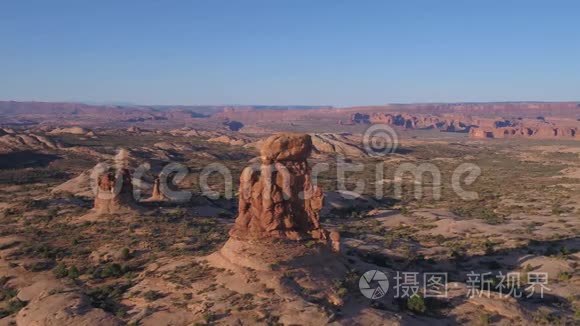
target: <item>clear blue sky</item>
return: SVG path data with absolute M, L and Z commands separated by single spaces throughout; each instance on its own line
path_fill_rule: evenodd
M 146 104 L 328 104 L 340 106 L 400 102 L 542 100 L 580 100 L 580 1 L 443 0 L 405 1 L 275 0 L 136 1 L 114 0 L 6 0 L 0 2 L 0 100 L 88 101 L 99 102 L 119 101 Z

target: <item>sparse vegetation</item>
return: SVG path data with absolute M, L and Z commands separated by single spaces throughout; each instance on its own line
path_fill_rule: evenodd
M 157 300 L 158 299 L 163 297 L 164 295 L 158 291 L 150 290 L 146 292 L 145 292 L 143 296 L 147 301 L 152 302 Z
M 198 179 L 189 176 L 180 187 L 193 189 L 194 197 L 187 203 L 142 203 L 144 213 L 135 219 L 120 214 L 107 218 L 78 222 L 92 207 L 91 200 L 68 193 L 46 195 L 53 187 L 92 167 L 97 159 L 87 154 L 66 154 L 45 166 L 34 166 L 27 169 L 0 170 L 0 185 L 14 189 L 0 194 L 0 202 L 11 206 L 0 210 L 0 236 L 22 235 L 23 239 L 15 243 L 0 244 L 10 258 L 6 265 L 12 268 L 24 267 L 26 274 L 43 273 L 72 288 L 78 288 L 90 298 L 93 305 L 117 316 L 125 323 L 140 324 L 132 319 L 135 315 L 146 316 L 156 309 L 196 311 L 196 318 L 206 324 L 230 322 L 235 319 L 275 325 L 280 322 L 279 300 L 286 287 L 299 289 L 300 298 L 334 313 L 332 319 L 351 313 L 342 309 L 342 300 L 349 301 L 352 294 L 359 295 L 360 267 L 393 270 L 447 270 L 451 281 L 465 282 L 462 274 L 473 268 L 495 272 L 517 270 L 520 259 L 526 257 L 535 261 L 521 269 L 523 273 L 543 270 L 542 259 L 560 259 L 558 263 L 570 268 L 556 275 L 558 282 L 549 282 L 557 298 L 562 287 L 574 287 L 577 228 L 575 220 L 578 180 L 561 175 L 563 169 L 576 164 L 577 156 L 554 154 L 549 163 L 520 159 L 530 153 L 527 148 L 511 142 L 489 144 L 473 143 L 459 138 L 450 143 L 431 143 L 419 139 L 396 155 L 394 162 L 435 162 L 442 174 L 442 198 L 436 201 L 430 188 L 431 178 L 426 178 L 423 197 L 415 198 L 415 185 L 409 174 L 402 181 L 403 196 L 393 200 L 393 183 L 381 183 L 387 199 L 374 200 L 376 163 L 386 160 L 384 179 L 389 180 L 397 166 L 390 158 L 352 158 L 351 162 L 365 164 L 364 172 L 349 172 L 348 188 L 359 178 L 367 184 L 364 194 L 371 197 L 333 209 L 323 216 L 324 227 L 341 231 L 343 248 L 339 257 L 350 270 L 347 274 L 325 280 L 323 275 L 305 275 L 278 262 L 271 263 L 267 269 L 273 275 L 283 274 L 281 289 L 265 281 L 259 270 L 247 271 L 241 284 L 252 289 L 253 293 L 238 293 L 228 288 L 227 282 L 236 282 L 237 272 L 221 270 L 198 258 L 217 251 L 228 238 L 228 230 L 237 210 L 235 199 L 210 200 L 199 195 Z M 188 138 L 152 133 L 139 137 L 105 134 L 94 139 L 80 140 L 78 136 L 62 135 L 57 137 L 66 145 L 87 147 L 105 154 L 113 154 L 116 146 L 134 146 L 140 158 L 163 161 L 154 151 L 141 150 L 160 142 L 184 144 L 220 158 L 220 162 L 231 168 L 236 190 L 240 172 L 254 154 L 250 149 L 221 144 L 208 144 L 203 137 Z M 478 181 L 464 188 L 478 193 L 478 200 L 466 201 L 458 198 L 448 182 L 458 164 L 465 161 L 475 163 L 483 169 Z M 428 298 L 415 296 L 400 302 L 401 314 L 409 313 L 445 319 L 454 308 Z M 552 310 L 539 312 L 534 317 L 537 323 L 565 324 L 580 318 L 577 302 L 571 299 L 566 305 L 553 298 L 554 304 L 544 304 Z M 18 284 L 0 276 L 0 316 L 13 316 L 26 304 L 15 297 L 20 289 L 4 286 Z M 188 167 L 191 174 L 199 173 L 207 162 L 188 151 L 167 153 Z M 470 312 L 469 320 L 476 324 L 487 325 L 505 321 L 506 316 L 483 309 Z M 320 175 L 320 184 L 328 193 L 337 190 L 335 165 L 331 162 L 331 170 Z M 128 314 L 120 300 L 156 308 Z M 218 210 L 217 217 L 200 216 L 199 207 Z M 328 297 L 312 283 L 329 281 Z M 321 241 L 299 242 L 310 248 L 324 245 Z M 142 288 L 149 278 L 156 278 L 154 289 Z M 393 310 L 391 306 L 373 302 L 373 309 Z M 218 191 L 224 192 L 217 179 L 210 180 Z M 327 160 L 313 157 L 312 162 Z
M 410 311 L 421 314 L 424 313 L 427 309 L 424 298 L 417 294 L 413 294 L 415 295 L 410 296 L 407 300 L 406 306 Z

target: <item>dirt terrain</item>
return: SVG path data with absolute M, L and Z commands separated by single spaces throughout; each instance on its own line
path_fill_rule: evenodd
M 578 132 L 559 133 L 552 130 L 578 130 L 578 103 L 461 104 L 403 105 L 357 108 L 207 108 L 109 107 L 105 110 L 89 105 L 4 102 L 0 104 L 0 320 L 0 325 L 420 325 L 572 325 L 580 322 L 580 145 Z M 402 272 L 423 274 L 435 272 L 447 274 L 447 295 L 440 297 L 427 297 L 425 283 L 416 284 L 418 295 L 397 296 L 395 276 Z M 373 269 L 387 274 L 391 283 L 384 296 L 369 300 L 360 290 L 362 275 Z M 396 134 L 396 147 L 387 153 L 373 151 L 385 143 L 368 143 L 365 133 L 370 126 L 388 124 Z M 515 294 L 505 295 L 498 286 L 507 273 L 518 273 L 522 278 Z M 491 288 L 470 297 L 470 274 L 488 274 L 487 283 L 477 284 Z M 546 273 L 546 289 L 543 296 L 527 287 L 531 276 Z M 270 179 L 263 166 L 274 166 L 290 174 L 288 185 L 280 172 Z M 464 167 L 480 169 L 476 178 L 469 183 L 458 170 Z M 519 133 L 533 127 L 538 136 Z M 228 173 L 207 173 L 208 166 Z M 119 196 L 113 195 L 116 182 L 120 184 Z

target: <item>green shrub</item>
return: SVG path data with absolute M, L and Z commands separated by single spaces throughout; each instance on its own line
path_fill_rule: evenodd
M 131 255 L 131 254 L 128 248 L 123 248 L 121 252 L 121 259 L 125 260 L 126 261 L 132 258 Z
M 7 305 L 4 308 L 0 308 L 0 319 L 17 313 L 19 311 L 24 307 L 25 307 L 27 303 L 16 298 L 10 300 Z
M 423 297 L 417 294 L 415 294 L 408 298 L 406 305 L 408 310 L 413 311 L 413 312 L 423 314 L 426 310 L 426 306 L 425 301 Z
M 62 263 L 60 263 L 53 271 L 53 272 L 57 278 L 63 278 L 67 276 L 68 274 L 67 266 Z
M 491 321 L 490 319 L 491 319 L 489 315 L 485 313 L 481 313 L 483 314 L 479 315 L 478 321 L 478 325 L 482 326 L 486 326 L 490 325 Z
M 567 281 L 571 279 L 572 277 L 571 273 L 570 272 L 562 271 L 558 274 L 558 280 L 561 281 Z
M 131 283 L 119 283 L 106 286 L 91 289 L 86 293 L 91 300 L 93 306 L 115 314 L 121 309 L 123 308 L 118 302 L 124 292 L 126 291 L 131 287 Z
M 80 273 L 76 266 L 73 265 L 68 271 L 68 277 L 72 279 L 77 279 L 80 275 Z
M 150 291 L 145 292 L 143 296 L 147 301 L 151 302 L 163 297 L 163 295 L 157 291 L 152 290 L 148 290 Z

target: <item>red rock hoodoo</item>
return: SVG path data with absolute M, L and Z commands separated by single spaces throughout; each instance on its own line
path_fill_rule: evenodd
M 164 194 L 161 190 L 160 183 L 160 179 L 161 178 L 157 177 L 154 182 L 152 192 L 152 196 L 148 199 L 151 201 L 162 201 L 166 200 L 166 196 Z
M 118 212 L 125 208 L 132 208 L 134 205 L 132 180 L 131 175 L 128 169 L 122 169 L 116 173 L 110 172 L 104 173 L 98 177 L 97 191 L 94 202 L 94 208 L 98 213 L 109 214 Z
M 257 167 L 247 167 L 242 173 L 240 180 L 239 203 L 239 213 L 234 226 L 230 232 L 230 237 L 242 240 L 247 239 L 253 239 L 276 238 L 294 240 L 315 239 L 331 242 L 332 246 L 338 248 L 339 234 L 335 233 L 330 234 L 320 226 L 319 213 L 323 204 L 323 193 L 319 187 L 313 185 L 307 160 L 313 148 L 311 137 L 305 134 L 284 133 L 272 136 L 265 141 L 261 149 L 261 164 Z

